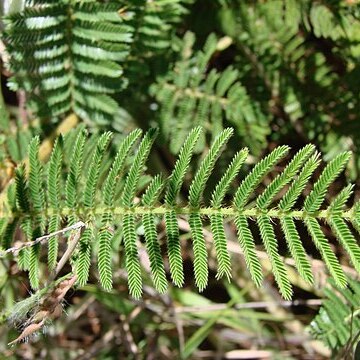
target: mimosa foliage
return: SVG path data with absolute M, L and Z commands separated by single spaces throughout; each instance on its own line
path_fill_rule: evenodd
M 87 224 L 72 262 L 80 285 L 87 283 L 92 260 L 97 265 L 102 286 L 109 291 L 112 286 L 112 257 L 118 250 L 112 247 L 114 228 L 121 229 L 130 294 L 136 298 L 142 295 L 142 271 L 138 253 L 137 228 L 142 222 L 154 285 L 158 291 L 165 292 L 167 284 L 166 275 L 167 263 L 163 258 L 157 234 L 157 224 L 164 219 L 166 231 L 169 271 L 174 284 L 180 286 L 185 283 L 178 220 L 179 216 L 188 218 L 192 238 L 195 282 L 201 292 L 208 284 L 208 251 L 203 229 L 209 222 L 218 263 L 217 277 L 231 278 L 231 264 L 224 227 L 224 219 L 233 219 L 237 230 L 239 243 L 252 279 L 257 286 L 261 286 L 263 275 L 255 244 L 251 223 L 256 224 L 282 296 L 288 300 L 292 295 L 292 287 L 279 250 L 278 240 L 284 237 L 299 274 L 309 283 L 313 282 L 312 269 L 298 229 L 300 222 L 305 226 L 336 284 L 342 287 L 346 286 L 347 279 L 323 231 L 323 225 L 327 224 L 349 257 L 354 268 L 360 273 L 360 249 L 355 237 L 360 227 L 360 202 L 348 209 L 345 205 L 352 193 L 352 185 L 345 187 L 326 206 L 328 189 L 346 166 L 351 156 L 349 152 L 341 153 L 326 165 L 319 176 L 311 180 L 314 184 L 311 191 L 304 192 L 320 163 L 319 155 L 311 144 L 298 151 L 278 175 L 275 166 L 289 154 L 289 146 L 279 146 L 261 160 L 243 178 L 238 175 L 248 156 L 246 147 L 234 155 L 221 179 L 211 188 L 208 181 L 222 152 L 233 133 L 232 128 L 226 128 L 215 139 L 206 154 L 202 157 L 189 185 L 187 199 L 180 201 L 179 195 L 185 192 L 184 183 L 196 145 L 203 131 L 200 126 L 189 131 L 170 176 L 156 175 L 143 191 L 144 169 L 157 134 L 156 129 L 151 129 L 141 138 L 141 130 L 135 130 L 123 140 L 112 163 L 108 160 L 108 149 L 112 134 L 108 132 L 96 137 L 89 137 L 82 128 L 64 138 L 58 137 L 49 160 L 44 165 L 38 160 L 39 138 L 34 137 L 29 146 L 30 165 L 28 175 L 21 164 L 16 168 L 15 182 L 8 190 L 8 204 L 0 213 L 0 232 L 3 250 L 11 246 L 16 226 L 20 226 L 28 240 L 33 240 L 46 232 L 52 232 L 81 220 Z M 32 288 L 38 288 L 40 243 L 19 253 L 18 265 L 28 270 Z M 57 238 L 49 240 L 48 253 L 49 267 L 54 269 L 58 251 Z M 260 193 L 258 187 L 270 175 L 271 180 Z M 274 225 L 279 222 L 283 235 L 276 231 Z M 303 194 L 306 198 L 302 206 L 297 205 Z M 208 202 L 204 197 L 205 192 L 212 194 Z M 231 200 L 227 200 L 229 192 L 233 194 Z M 239 184 L 229 191 L 235 182 Z M 134 156 L 134 148 L 139 140 Z

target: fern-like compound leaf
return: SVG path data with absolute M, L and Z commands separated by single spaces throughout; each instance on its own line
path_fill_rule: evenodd
M 193 47 L 195 41 L 194 34 L 188 32 L 184 36 L 181 49 L 177 61 L 169 70 L 167 74 L 159 76 L 158 81 L 151 87 L 151 91 L 160 105 L 160 120 L 165 136 L 169 138 L 171 151 L 177 154 L 191 127 L 199 125 L 208 130 L 213 139 L 224 129 L 224 119 L 234 127 L 237 134 L 241 139 L 243 143 L 256 153 L 263 147 L 264 141 L 269 131 L 267 116 L 262 112 L 260 104 L 250 97 L 245 86 L 239 81 L 239 71 L 230 66 L 221 72 L 216 70 L 212 67 L 211 60 L 217 50 L 218 40 L 215 34 L 210 34 L 205 43 L 202 50 L 194 52 Z M 197 151 L 204 147 L 206 137 L 202 135 Z
M 81 285 L 87 284 L 91 270 L 92 248 L 97 252 L 97 266 L 103 288 L 111 291 L 112 285 L 113 234 L 118 218 L 122 219 L 121 227 L 130 295 L 138 299 L 142 293 L 142 269 L 138 252 L 137 228 L 143 229 L 153 282 L 156 289 L 162 293 L 166 290 L 166 267 L 162 256 L 168 255 L 170 274 L 174 284 L 180 287 L 184 282 L 183 259 L 181 251 L 179 217 L 188 218 L 193 242 L 195 283 L 201 292 L 208 284 L 208 265 L 207 242 L 212 239 L 204 229 L 208 225 L 212 233 L 218 264 L 217 278 L 231 278 L 231 263 L 224 222 L 234 218 L 239 242 L 251 277 L 256 286 L 261 286 L 263 276 L 256 245 L 260 239 L 269 258 L 275 280 L 283 297 L 287 299 L 292 295 L 290 280 L 280 253 L 277 228 L 279 224 L 291 256 L 300 275 L 309 283 L 315 281 L 298 226 L 304 224 L 336 284 L 345 287 L 347 279 L 321 226 L 325 223 L 329 225 L 328 229 L 341 245 L 355 270 L 360 272 L 360 252 L 356 237 L 360 230 L 360 203 L 356 202 L 350 210 L 346 207 L 354 186 L 349 185 L 339 192 L 325 209 L 320 209 L 330 185 L 345 167 L 349 157 L 348 153 L 341 154 L 329 163 L 319 177 L 309 195 L 302 194 L 319 163 L 319 157 L 312 146 L 303 147 L 283 168 L 278 176 L 271 174 L 273 178 L 259 195 L 258 186 L 288 152 L 288 146 L 278 147 L 255 165 L 242 180 L 238 179 L 241 166 L 247 161 L 248 149 L 243 149 L 235 154 L 222 177 L 209 192 L 210 196 L 203 196 L 217 160 L 232 133 L 229 128 L 221 132 L 201 161 L 192 181 L 188 182 L 187 173 L 193 153 L 201 135 L 201 128 L 196 128 L 190 133 L 181 149 L 173 171 L 167 179 L 160 175 L 155 175 L 142 196 L 138 194 L 145 184 L 144 169 L 156 136 L 156 130 L 152 129 L 146 133 L 133 155 L 133 148 L 142 133 L 137 129 L 122 140 L 112 165 L 106 155 L 111 133 L 87 138 L 86 132 L 80 128 L 67 136 L 63 145 L 61 137 L 56 141 L 48 163 L 44 166 L 48 175 L 43 176 L 39 155 L 39 139 L 35 137 L 29 146 L 29 170 L 27 175 L 24 166 L 18 166 L 15 171 L 15 184 L 9 187 L 7 204 L 0 214 L 1 245 L 5 250 L 10 247 L 17 225 L 23 232 L 27 241 L 32 241 L 47 232 L 53 232 L 62 225 L 68 226 L 80 221 L 88 224 L 70 261 Z M 29 270 L 30 285 L 35 288 L 39 285 L 40 243 L 26 243 L 16 258 L 20 268 Z M 57 252 L 57 240 L 50 238 L 48 253 L 50 269 L 56 268 Z M 165 220 L 167 251 L 163 255 L 158 237 L 158 225 Z M 303 209 L 295 206 L 303 195 L 305 199 Z M 231 191 L 231 184 L 237 180 L 241 183 L 235 191 Z M 258 225 L 260 238 L 256 238 L 252 222 Z M 181 201 L 177 201 L 181 191 L 185 194 Z M 85 152 L 93 155 L 85 158 Z M 65 178 L 65 187 L 60 186 Z M 284 192 L 282 199 L 277 198 Z

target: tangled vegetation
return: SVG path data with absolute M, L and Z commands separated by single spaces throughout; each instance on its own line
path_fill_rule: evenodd
M 1 48 L 0 145 L 0 285 L 3 330 L 0 351 L 9 358 L 147 358 L 285 358 L 350 358 L 358 351 L 359 331 L 358 276 L 360 271 L 359 108 L 360 8 L 357 1 L 343 0 L 314 1 L 166 0 L 106 1 L 86 0 L 22 0 L 3 5 Z

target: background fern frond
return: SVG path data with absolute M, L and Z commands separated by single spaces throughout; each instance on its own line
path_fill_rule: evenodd
M 160 118 L 159 120 L 164 133 L 170 140 L 170 149 L 177 154 L 191 127 L 199 125 L 211 129 L 212 137 L 222 131 L 226 124 L 233 126 L 241 139 L 253 152 L 258 153 L 261 148 L 265 138 L 269 131 L 265 116 L 256 102 L 250 100 L 248 93 L 239 80 L 238 71 L 230 66 L 222 72 L 210 68 L 211 59 L 217 51 L 217 38 L 213 33 L 207 38 L 202 51 L 193 53 L 194 34 L 187 33 L 184 37 L 182 50 L 180 54 L 180 58 L 166 75 L 159 76 L 158 81 L 151 87 L 151 92 L 156 98 L 161 107 Z M 202 138 L 202 146 L 205 138 Z
M 125 23 L 117 11 L 119 6 L 116 2 L 98 3 L 94 1 L 81 2 L 64 1 L 56 3 L 49 1 L 26 3 L 25 9 L 8 17 L 5 38 L 11 59 L 11 69 L 14 73 L 12 84 L 14 88 L 21 88 L 28 92 L 30 97 L 29 107 L 41 117 L 57 117 L 65 115 L 72 111 L 85 120 L 98 122 L 103 124 L 109 122 L 119 108 L 117 104 L 109 95 L 121 90 L 124 85 L 121 80 L 122 68 L 120 64 L 128 54 L 132 37 L 133 29 Z
M 335 283 L 330 279 L 328 285 L 324 290 L 325 298 L 317 316 L 313 320 L 308 328 L 312 336 L 316 339 L 323 341 L 332 351 L 332 355 L 340 357 L 345 354 L 344 349 L 349 355 L 353 350 L 349 344 L 355 345 L 360 328 L 359 311 L 359 301 L 360 289 L 359 282 L 349 277 L 348 281 L 350 285 L 349 288 L 338 288 Z

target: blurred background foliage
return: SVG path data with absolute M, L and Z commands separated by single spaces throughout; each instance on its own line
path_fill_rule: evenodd
M 59 1 L 56 6 L 59 22 L 36 32 L 36 24 L 28 29 L 31 33 L 16 32 L 26 21 L 17 12 L 27 5 L 52 2 L 44 1 L 3 1 L 1 11 L 6 17 L 2 20 L 0 123 L 0 200 L 11 181 L 16 164 L 25 159 L 28 141 L 34 133 L 41 136 L 43 158 L 49 157 L 49 146 L 57 133 L 70 131 L 82 122 L 94 134 L 108 129 L 114 131 L 118 140 L 135 128 L 160 127 L 160 138 L 149 168 L 167 173 L 189 129 L 200 124 L 207 130 L 196 151 L 201 153 L 225 126 L 234 126 L 236 147 L 249 146 L 253 163 L 277 145 L 288 144 L 295 151 L 308 142 L 314 143 L 329 161 L 342 150 L 351 150 L 354 155 L 346 173 L 347 177 L 358 184 L 360 167 L 360 5 L 358 0 L 166 0 L 102 1 L 82 7 L 81 2 L 73 0 L 78 13 L 78 23 L 66 13 L 72 1 Z M 311 248 L 304 231 L 304 242 L 313 257 L 312 264 L 317 286 L 311 289 L 293 272 L 291 260 L 284 259 L 295 287 L 294 304 L 278 299 L 267 258 L 263 255 L 263 264 L 269 273 L 262 289 L 256 289 L 249 280 L 243 257 L 232 244 L 236 242 L 236 231 L 229 223 L 226 228 L 234 264 L 232 284 L 213 280 L 202 294 L 196 293 L 193 281 L 190 255 L 184 255 L 187 274 L 185 290 L 171 288 L 167 295 L 158 295 L 148 286 L 141 302 L 127 298 L 125 271 L 117 270 L 113 291 L 107 294 L 98 288 L 95 274 L 90 285 L 69 293 L 64 308 L 67 313 L 47 327 L 47 333 L 15 348 L 7 348 L 6 343 L 15 337 L 16 330 L 4 324 L 0 331 L 2 356 L 11 359 L 144 359 L 199 358 L 216 359 L 302 359 L 351 358 L 359 335 L 359 303 L 352 298 L 352 293 L 339 294 L 336 289 L 320 291 L 327 279 L 315 248 Z M 119 27 L 104 28 L 97 45 L 113 55 L 111 64 L 104 58 L 103 69 L 110 72 L 99 74 L 97 61 L 89 54 L 74 51 L 77 45 L 91 46 L 91 26 L 80 18 L 83 13 L 97 17 L 96 6 L 120 13 Z M 10 309 L 14 301 L 28 296 L 28 278 L 12 261 L 0 259 L 0 309 Z M 328 302 L 312 324 L 325 295 L 335 302 L 345 297 L 350 305 L 343 310 L 350 324 L 339 336 L 324 336 L 322 329 L 332 334 L 331 324 L 342 319 L 327 320 Z M 54 42 L 64 50 L 56 53 L 49 63 L 50 55 L 36 58 L 35 53 L 40 47 L 48 55 L 54 48 Z M 184 241 L 190 237 L 186 221 L 180 224 Z M 149 264 L 143 250 L 144 277 L 149 278 Z M 215 273 L 214 254 L 210 254 L 209 270 Z M 41 43 L 41 38 L 50 34 L 59 39 Z M 221 161 L 215 176 L 222 176 Z M 353 293 L 358 294 L 358 283 L 354 282 Z M 348 265 L 340 252 L 344 269 Z M 143 243 L 142 231 L 140 227 L 137 231 Z M 339 186 L 348 180 L 339 178 Z M 233 153 L 231 143 L 226 151 Z

